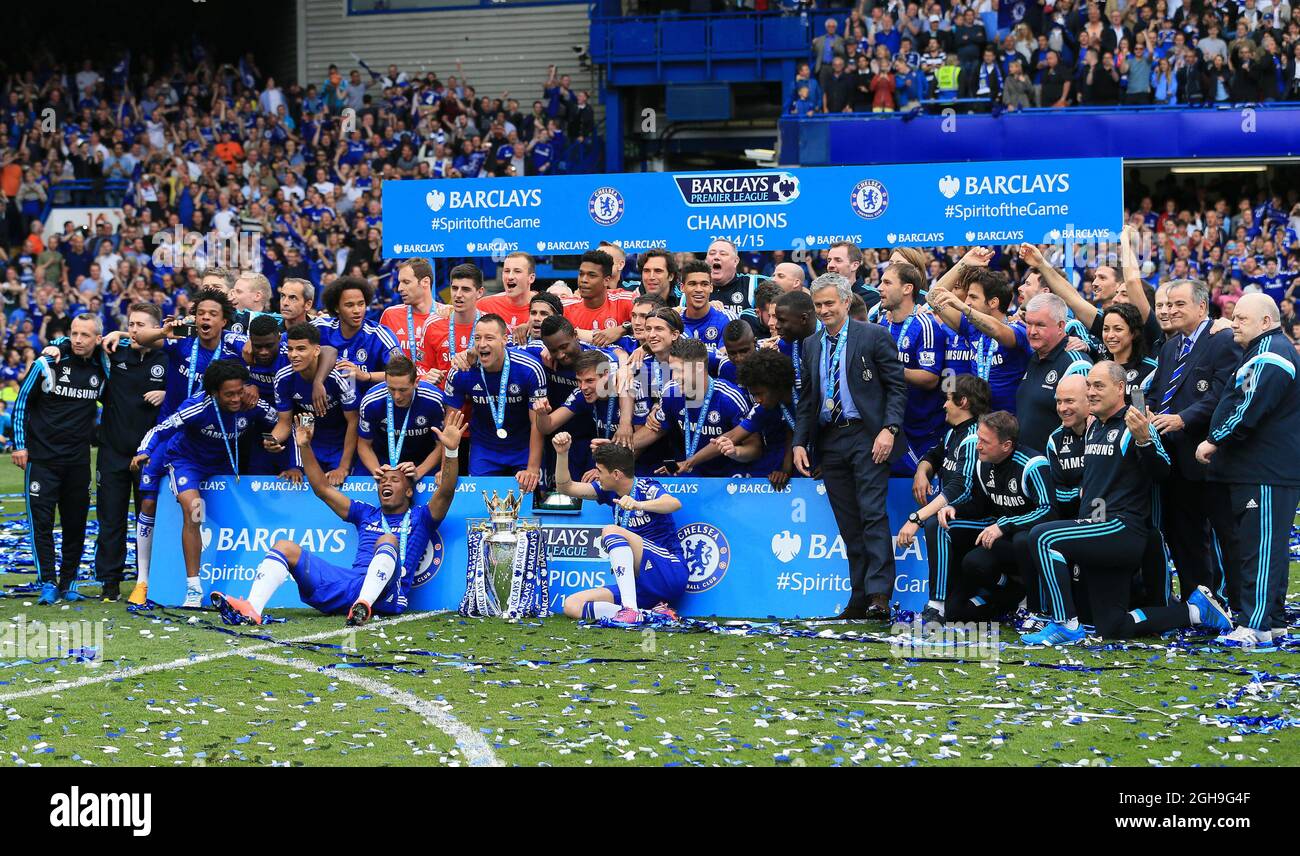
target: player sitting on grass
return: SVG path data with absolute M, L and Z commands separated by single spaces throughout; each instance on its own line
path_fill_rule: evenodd
M 347 614 L 347 626 L 363 625 L 374 612 L 391 616 L 403 612 L 408 604 L 408 593 L 432 535 L 444 519 L 452 501 L 458 479 L 458 453 L 464 422 L 462 413 L 448 409 L 442 429 L 433 429 L 445 451 L 438 488 L 424 509 L 413 508 L 414 482 L 400 469 L 384 466 L 377 475 L 379 508 L 347 497 L 329 483 L 311 448 L 313 425 L 300 415 L 294 422 L 294 439 L 302 458 L 303 469 L 314 493 L 341 518 L 356 527 L 359 545 L 351 568 L 340 568 L 286 540 L 278 541 L 260 564 L 247 601 L 213 592 L 211 600 L 227 622 L 260 624 L 265 606 L 279 586 L 292 577 L 298 585 L 301 601 L 326 614 Z
M 671 607 L 684 594 L 689 574 L 681 558 L 676 526 L 670 514 L 682 508 L 679 499 L 665 494 L 657 481 L 635 478 L 635 459 L 630 449 L 608 442 L 595 447 L 594 457 L 598 476 L 596 485 L 572 481 L 567 456 L 573 440 L 568 433 L 557 434 L 552 440 L 556 453 L 556 487 L 564 495 L 593 500 L 613 507 L 615 524 L 602 527 L 601 540 L 617 585 L 579 591 L 565 598 L 564 613 L 574 619 L 599 620 L 608 617 L 625 624 L 641 624 L 646 618 L 637 605 L 642 601 L 659 604 L 649 612 L 673 620 L 678 617 Z

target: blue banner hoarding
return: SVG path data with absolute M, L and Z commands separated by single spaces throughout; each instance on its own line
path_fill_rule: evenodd
M 796 478 L 784 492 L 774 492 L 765 480 L 666 478 L 663 485 L 684 504 L 675 517 L 692 572 L 687 595 L 679 606 L 684 615 L 746 617 L 812 617 L 837 613 L 847 602 L 850 591 L 845 550 L 821 482 Z M 216 478 L 204 484 L 205 514 L 202 530 L 201 576 L 205 592 L 215 590 L 246 596 L 260 560 L 278 539 L 290 540 L 340 566 L 350 566 L 356 551 L 355 531 L 312 495 L 306 485 L 293 485 L 270 477 Z M 467 520 L 486 516 L 480 492 L 504 492 L 516 485 L 511 478 L 464 478 L 448 515 L 426 552 L 410 598 L 412 610 L 456 609 L 464 592 L 467 557 Z M 614 583 L 599 545 L 600 528 L 613 520 L 609 509 L 586 501 L 579 515 L 542 515 L 549 558 L 552 611 L 561 611 L 564 596 L 575 591 Z M 177 502 L 165 492 L 160 498 L 151 570 L 150 595 L 157 602 L 175 605 L 183 601 L 185 573 L 180 541 L 181 517 Z M 920 539 L 909 549 L 896 548 L 895 600 L 916 612 L 925 605 L 928 574 L 924 542 Z M 914 508 L 910 479 L 893 479 L 890 486 L 887 509 L 894 534 Z M 347 495 L 376 503 L 374 481 L 352 477 L 343 487 Z M 270 607 L 303 607 L 292 581 L 279 589 Z M 425 503 L 432 480 L 420 485 L 417 503 Z M 529 499 L 520 513 L 532 513 Z
M 840 240 L 868 247 L 1003 244 L 1018 242 L 1055 243 L 1070 237 L 1083 240 L 1118 230 L 1122 217 L 1122 160 L 1114 158 L 779 169 L 701 173 L 647 173 L 490 179 L 388 181 L 383 184 L 383 241 L 386 257 L 501 256 L 514 250 L 543 255 L 582 253 L 604 239 L 632 253 L 657 248 L 703 252 L 714 239 L 729 238 L 741 251 L 823 249 Z

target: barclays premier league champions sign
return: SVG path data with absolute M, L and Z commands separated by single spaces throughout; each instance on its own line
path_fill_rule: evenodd
M 1116 158 L 1008 162 L 857 166 L 702 173 L 650 173 L 561 176 L 538 178 L 388 181 L 383 186 L 383 247 L 387 257 L 464 257 L 521 251 L 543 255 L 579 253 L 608 240 L 633 253 L 654 248 L 702 252 L 714 239 L 727 238 L 743 251 L 826 248 L 843 240 L 863 246 L 956 245 L 995 243 L 1081 241 L 1110 235 L 1122 216 L 1122 161 Z

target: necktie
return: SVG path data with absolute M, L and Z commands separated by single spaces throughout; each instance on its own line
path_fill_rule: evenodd
M 1184 335 L 1184 340 L 1173 372 L 1168 381 L 1160 403 L 1160 414 L 1168 414 L 1170 410 L 1169 405 L 1175 393 L 1185 367 L 1186 359 L 1193 345 L 1192 339 Z
M 840 424 L 843 420 L 843 406 L 840 393 L 840 366 L 835 363 L 834 358 L 838 342 L 838 336 L 829 336 L 827 341 L 830 357 L 830 377 L 826 378 L 827 390 L 827 398 L 833 403 L 828 416 L 828 421 L 832 424 Z

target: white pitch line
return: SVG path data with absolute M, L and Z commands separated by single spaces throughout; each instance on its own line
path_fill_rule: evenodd
M 142 667 L 133 667 L 70 681 L 36 687 L 0 695 L 0 703 L 21 699 L 65 692 L 87 686 L 132 678 L 147 674 L 182 668 L 231 657 L 244 656 L 258 652 L 283 647 L 285 643 L 308 643 L 356 632 L 357 628 L 345 627 L 282 641 L 269 642 L 200 655 Z M 361 630 L 386 627 L 439 614 L 443 611 L 408 614 L 376 622 Z
M 289 659 L 267 654 L 256 653 L 249 656 L 250 659 L 296 669 L 326 674 L 332 679 L 349 683 L 401 705 L 423 717 L 425 721 L 455 740 L 457 746 L 464 754 L 470 766 L 498 767 L 503 765 L 483 736 L 434 703 L 406 691 L 395 688 L 381 681 L 339 669 L 326 669 L 310 661 L 299 658 Z

